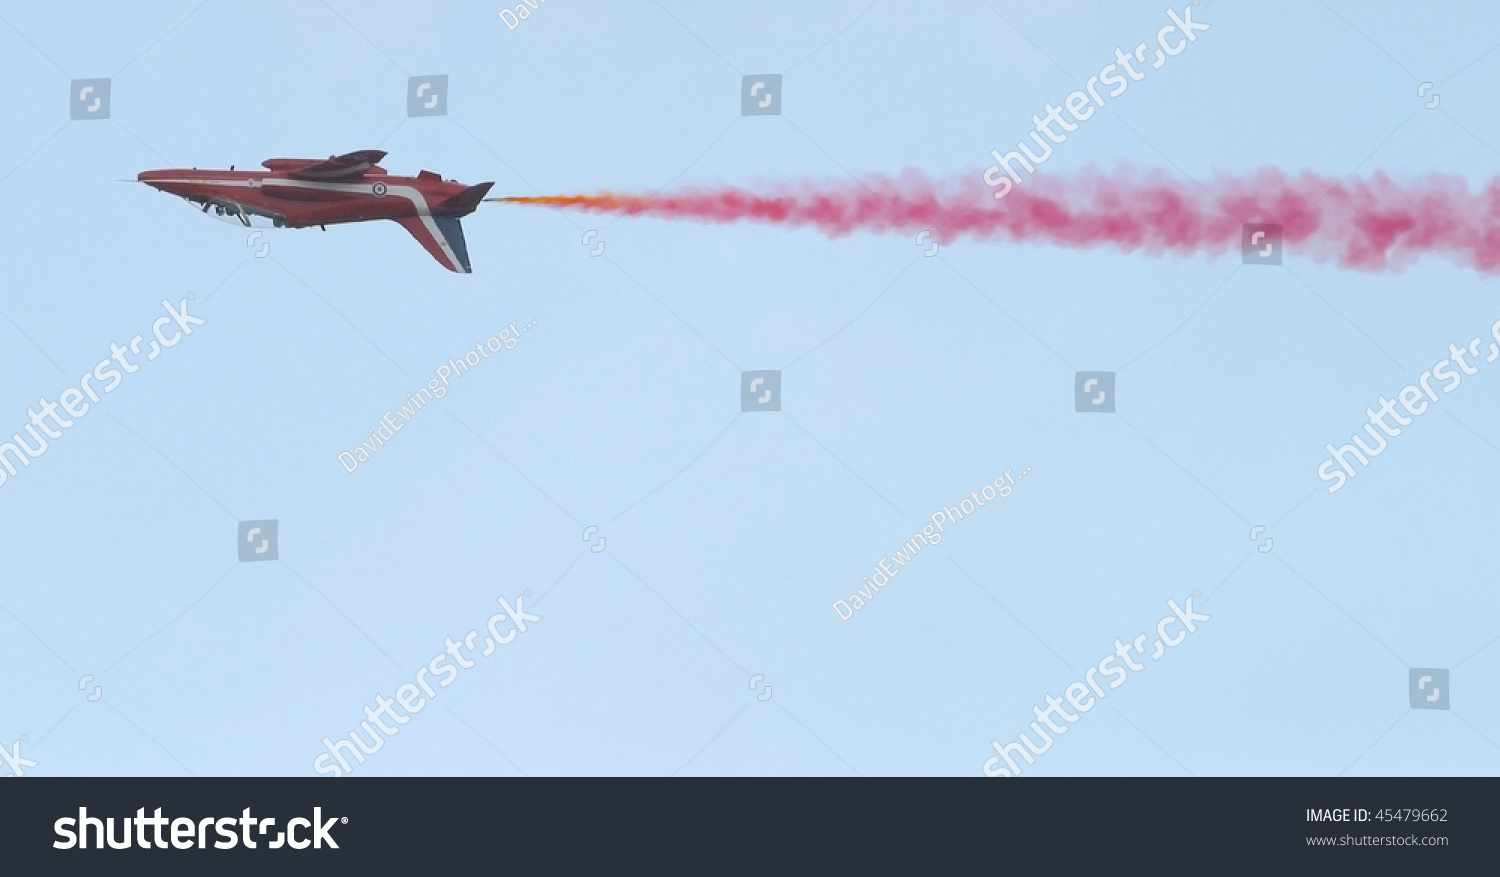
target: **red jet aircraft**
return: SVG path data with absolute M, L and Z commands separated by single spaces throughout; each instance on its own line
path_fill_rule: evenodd
M 276 227 L 297 228 L 384 219 L 395 220 L 408 230 L 439 263 L 453 272 L 472 273 L 459 218 L 473 212 L 494 183 L 466 186 L 425 170 L 416 177 L 390 176 L 377 164 L 387 153 L 377 150 L 364 150 L 324 159 L 271 159 L 262 163 L 266 171 L 163 170 L 140 172 L 138 181 L 202 206 L 203 213 L 214 207 L 219 215 L 235 216 L 248 227 L 252 215 L 269 218 Z

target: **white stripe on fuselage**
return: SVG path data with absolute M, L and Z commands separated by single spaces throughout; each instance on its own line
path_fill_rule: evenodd
M 418 217 L 449 260 L 454 270 L 459 273 L 464 273 L 464 269 L 451 247 L 432 218 L 426 199 L 418 189 L 409 186 L 393 185 L 382 179 L 376 179 L 369 183 L 329 183 L 269 177 L 255 180 L 189 179 L 153 179 L 141 181 L 148 183 L 166 183 L 220 186 L 235 188 L 285 187 L 373 195 L 371 188 L 376 181 L 387 186 L 387 194 L 405 198 L 413 204 Z

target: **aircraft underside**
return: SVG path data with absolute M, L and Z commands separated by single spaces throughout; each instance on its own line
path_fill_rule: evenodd
M 472 273 L 459 218 L 473 212 L 493 183 L 467 186 L 424 170 L 416 178 L 388 176 L 376 163 L 385 153 L 369 149 L 323 160 L 271 159 L 262 163 L 269 173 L 240 171 L 184 170 L 147 171 L 138 176 L 140 181 L 186 200 L 202 211 L 247 227 L 254 227 L 253 219 L 263 218 L 276 228 L 304 228 L 386 219 L 400 223 L 442 266 L 457 273 Z

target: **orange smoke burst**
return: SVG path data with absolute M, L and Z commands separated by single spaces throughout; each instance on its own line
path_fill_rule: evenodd
M 604 211 L 614 211 L 619 210 L 629 212 L 638 211 L 646 208 L 647 198 L 639 196 L 617 196 L 608 193 L 601 195 L 592 195 L 514 196 L 490 198 L 485 201 L 534 204 L 558 207 L 581 207 L 585 209 Z

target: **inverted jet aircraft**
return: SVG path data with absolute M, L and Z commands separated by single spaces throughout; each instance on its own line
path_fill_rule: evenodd
M 416 177 L 391 176 L 377 164 L 387 153 L 377 150 L 362 150 L 325 159 L 270 159 L 262 163 L 265 171 L 174 169 L 141 172 L 138 181 L 183 198 L 207 211 L 214 209 L 219 216 L 233 217 L 249 228 L 252 216 L 267 217 L 275 227 L 299 228 L 386 219 L 397 221 L 444 267 L 459 273 L 473 273 L 459 219 L 473 212 L 493 185 L 492 181 L 468 187 L 423 169 Z

